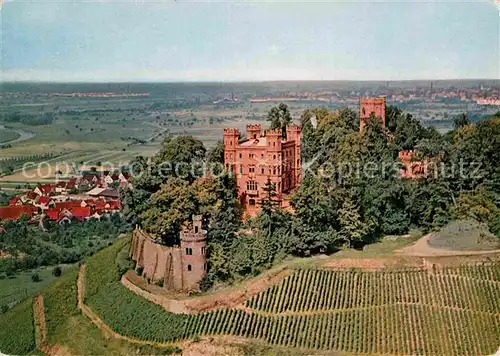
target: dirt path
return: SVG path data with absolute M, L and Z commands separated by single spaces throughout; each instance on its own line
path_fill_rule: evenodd
M 47 348 L 47 331 L 45 318 L 44 307 L 44 300 L 42 294 L 37 294 L 33 300 L 33 311 L 35 331 L 35 340 L 36 348 L 42 351 Z
M 110 328 L 91 308 L 84 304 L 85 284 L 85 279 L 86 267 L 84 263 L 80 267 L 77 284 L 77 293 L 78 307 L 87 318 L 88 318 L 102 331 L 106 338 L 112 337 L 118 339 L 124 340 L 131 343 L 142 345 L 149 345 L 157 347 L 162 347 L 177 346 L 180 344 L 176 343 L 155 342 L 142 340 L 128 337 L 117 333 Z
M 130 271 L 123 275 L 121 281 L 124 286 L 136 294 L 150 301 L 163 307 L 166 311 L 179 314 L 194 314 L 224 308 L 236 308 L 242 306 L 246 300 L 256 295 L 274 285 L 280 282 L 292 272 L 289 269 L 283 268 L 269 271 L 257 277 L 247 281 L 237 287 L 226 290 L 222 290 L 210 295 L 207 295 L 185 299 L 175 299 L 165 295 L 160 295 L 142 288 L 134 271 Z
M 444 249 L 434 248 L 429 245 L 428 241 L 432 234 L 429 234 L 424 236 L 412 245 L 395 251 L 395 253 L 409 256 L 422 257 L 436 257 L 459 256 L 483 255 L 494 254 L 500 254 L 500 250 L 480 251 L 459 251 Z

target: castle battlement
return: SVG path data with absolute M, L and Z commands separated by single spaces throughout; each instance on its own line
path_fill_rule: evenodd
M 282 136 L 282 132 L 281 129 L 267 129 L 269 130 L 265 130 L 265 136 L 268 137 L 280 137 Z
M 238 136 L 240 135 L 240 131 L 238 129 L 234 128 L 224 128 L 223 133 L 225 135 L 231 135 Z
M 248 124 L 246 127 L 247 130 L 258 130 L 260 131 L 261 129 L 261 125 L 259 124 Z
M 293 124 L 289 124 L 288 126 L 287 124 L 286 131 L 289 132 L 301 132 L 301 127 L 299 125 Z
M 405 151 L 400 151 L 398 154 L 399 159 L 404 160 L 408 160 L 412 158 L 414 156 L 415 152 L 414 150 L 409 150 Z

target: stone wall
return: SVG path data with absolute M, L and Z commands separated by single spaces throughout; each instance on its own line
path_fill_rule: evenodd
M 177 247 L 173 247 L 163 246 L 151 239 L 149 235 L 140 229 L 136 229 L 133 233 L 130 255 L 131 259 L 137 262 L 137 268 L 143 268 L 143 276 L 150 279 L 152 283 L 156 283 L 162 281 L 165 288 L 179 290 L 183 289 L 183 272 L 181 249 Z

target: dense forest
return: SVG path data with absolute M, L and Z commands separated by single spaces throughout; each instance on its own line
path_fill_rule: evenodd
M 312 254 L 333 252 L 346 245 L 357 249 L 386 235 L 404 234 L 415 228 L 425 231 L 436 229 L 455 219 L 474 219 L 485 226 L 499 238 L 500 236 L 500 114 L 474 124 L 464 115 L 456 118 L 454 130 L 443 135 L 433 128 L 424 128 L 419 120 L 389 105 L 386 112 L 386 128 L 382 128 L 379 120 L 372 117 L 366 124 L 363 134 L 359 133 L 359 117 L 354 111 L 347 109 L 333 112 L 325 109 L 306 110 L 301 116 L 303 175 L 302 182 L 291 199 L 291 211 L 280 208 L 274 186 L 270 183 L 264 188 L 265 196 L 260 214 L 255 218 L 243 221 L 233 178 L 228 171 L 207 179 L 195 179 L 203 175 L 203 163 L 191 169 L 194 162 L 223 163 L 223 148 L 220 144 L 208 153 L 200 141 L 190 136 L 166 137 L 160 152 L 150 160 L 138 156 L 132 163 L 135 175 L 133 183 L 134 190 L 121 191 L 124 217 L 132 224 L 140 224 L 165 244 L 176 244 L 183 223 L 196 213 L 203 213 L 209 222 L 208 235 L 210 271 L 201 285 L 205 289 L 218 280 L 230 281 L 241 276 L 257 274 L 288 255 L 307 256 Z M 415 150 L 415 159 L 429 164 L 425 177 L 420 179 L 402 179 L 398 173 L 401 167 L 397 154 L 403 150 Z M 269 120 L 273 127 L 289 122 L 286 105 L 269 111 Z
M 97 220 L 93 219 L 83 222 L 74 221 L 70 224 L 59 224 L 48 220 L 44 222 L 45 230 L 40 229 L 38 225 L 29 224 L 27 219 L 22 219 L 18 221 L 8 221 L 3 224 L 4 232 L 0 233 L 0 250 L 5 255 L 0 260 L 0 275 L 11 276 L 20 271 L 30 270 L 42 266 L 47 266 L 65 263 L 74 263 L 104 247 L 109 245 L 122 233 L 130 231 L 130 226 L 117 214 L 112 214 L 109 219 Z

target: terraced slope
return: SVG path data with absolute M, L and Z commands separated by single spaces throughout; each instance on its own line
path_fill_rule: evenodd
M 355 353 L 469 355 L 494 353 L 500 342 L 500 264 L 448 268 L 431 272 L 418 269 L 388 270 L 372 272 L 357 270 L 325 270 L 319 269 L 297 270 L 278 284 L 262 292 L 235 309 L 222 309 L 200 314 L 176 315 L 165 312 L 160 306 L 146 301 L 116 281 L 116 272 L 111 266 L 120 247 L 116 245 L 89 259 L 87 269 L 89 285 L 86 294 L 89 305 L 115 332 L 128 337 L 157 342 L 173 342 L 205 335 L 228 335 L 259 339 L 278 346 Z

